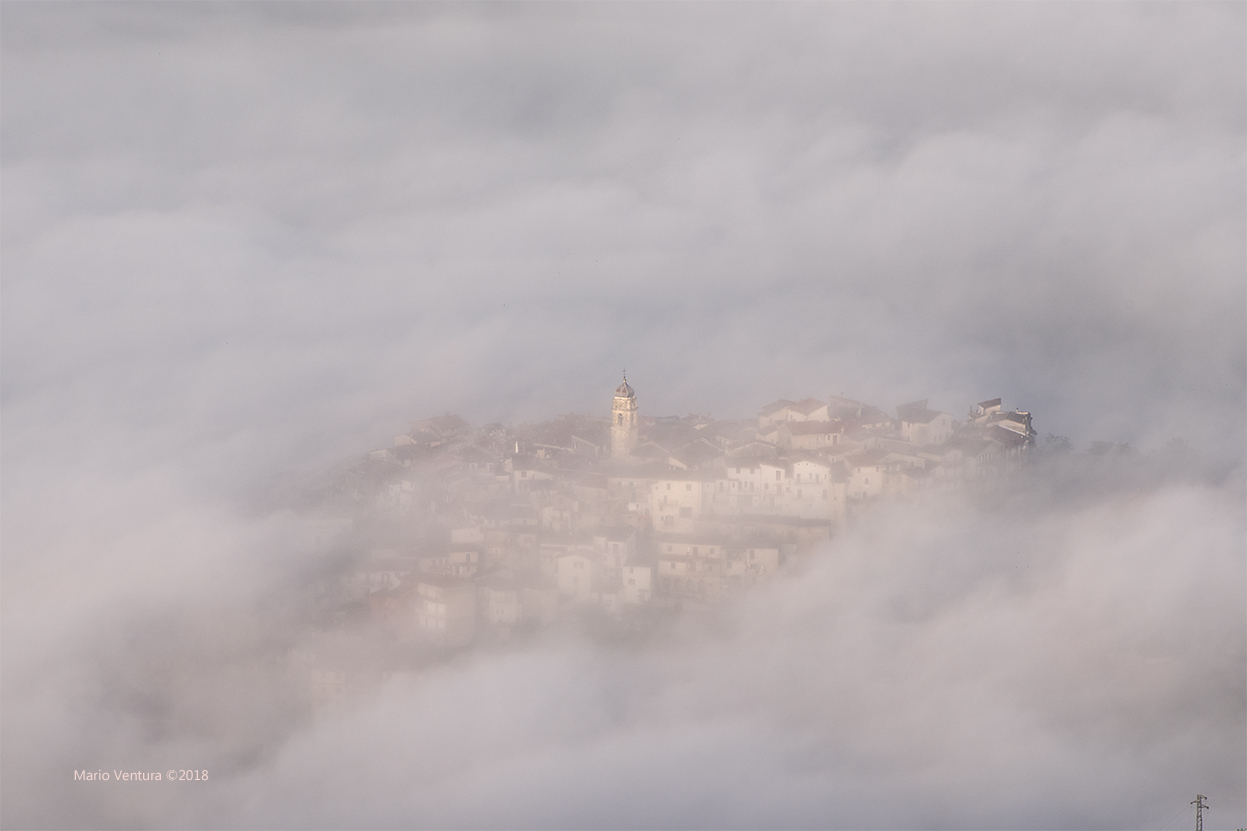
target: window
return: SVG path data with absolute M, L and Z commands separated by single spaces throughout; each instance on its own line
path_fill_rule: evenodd
M 686 484 L 686 492 L 691 492 L 692 488 L 691 484 Z
M 621 413 L 617 415 L 617 420 L 618 426 L 623 426 L 623 414 Z
M 666 488 L 669 492 L 671 489 L 671 483 L 667 483 Z
M 681 507 L 679 510 L 680 518 L 691 518 L 692 514 L 692 510 L 691 507 Z
M 781 479 L 781 471 L 777 470 L 775 473 L 775 480 L 778 481 Z

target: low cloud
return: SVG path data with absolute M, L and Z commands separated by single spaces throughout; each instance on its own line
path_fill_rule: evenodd
M 683 619 L 643 641 L 603 643 L 585 632 L 557 630 L 509 649 L 481 649 L 423 671 L 376 677 L 335 708 L 308 716 L 282 659 L 288 650 L 332 637 L 300 622 L 289 560 L 279 582 L 243 565 L 283 532 L 208 518 L 204 550 L 190 544 L 195 523 L 177 518 L 102 558 L 132 571 L 126 611 L 114 605 L 124 589 L 105 573 L 63 582 L 83 601 L 68 643 L 55 636 L 5 661 L 25 682 L 6 691 L 7 823 L 18 826 L 439 827 L 1155 827 L 1196 790 L 1219 793 L 1227 817 L 1242 798 L 1245 656 L 1241 488 L 1200 481 L 1135 479 L 1129 488 L 1102 483 L 1091 499 L 1045 496 L 1048 479 L 983 499 L 938 494 L 878 510 L 811 558 L 803 569 L 709 616 Z M 188 765 L 212 770 L 210 783 L 73 783 L 71 770 L 125 766 L 145 770 Z M 180 569 L 141 568 L 142 552 L 176 550 Z

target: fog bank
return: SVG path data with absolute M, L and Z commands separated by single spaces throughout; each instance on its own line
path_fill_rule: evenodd
M 0 9 L 0 546 L 3 583 L 2 823 L 6 827 L 1164 827 L 1199 792 L 1210 796 L 1209 829 L 1247 825 L 1243 456 L 1247 449 L 1247 222 L 1244 6 L 1230 3 L 701 5 L 6 3 Z M 334 712 L 308 713 L 288 680 L 290 654 L 333 645 L 307 604 L 331 563 L 308 552 L 300 513 L 274 496 L 281 483 L 386 444 L 413 419 L 454 411 L 475 422 L 523 423 L 569 412 L 603 415 L 624 366 L 647 416 L 704 412 L 748 419 L 770 400 L 845 393 L 888 409 L 919 398 L 948 413 L 997 395 L 1075 445 L 1074 462 L 993 494 L 942 496 L 882 508 L 834 540 L 809 566 L 710 618 L 677 619 L 636 642 L 606 643 L 575 627 L 369 683 Z M 73 770 L 209 768 L 210 782 L 73 782 Z M 1083 452 L 1095 441 L 1132 445 L 1133 458 L 1095 461 Z M 1176 436 L 1199 458 L 1186 470 L 1161 458 Z

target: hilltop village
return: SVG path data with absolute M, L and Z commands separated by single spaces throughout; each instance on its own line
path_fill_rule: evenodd
M 336 476 L 321 501 L 338 511 L 314 529 L 323 546 L 352 535 L 356 548 L 348 564 L 320 598 L 341 614 L 365 619 L 397 640 L 454 647 L 536 626 L 588 609 L 619 619 L 647 608 L 703 608 L 745 590 L 806 555 L 872 503 L 927 488 L 997 477 L 1024 463 L 1036 439 L 1029 412 L 1003 410 L 999 398 L 978 403 L 963 420 L 918 401 L 898 406 L 895 417 L 866 403 L 840 397 L 773 402 L 748 421 L 716 421 L 704 416 L 648 417 L 626 377 L 614 392 L 610 416 L 571 416 L 510 430 L 499 423 L 473 427 L 455 414 L 426 419 Z

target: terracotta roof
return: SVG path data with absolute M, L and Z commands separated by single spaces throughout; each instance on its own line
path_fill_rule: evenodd
M 849 458 L 845 461 L 852 467 L 860 467 L 870 465 L 876 465 L 881 464 L 883 457 L 887 454 L 883 451 L 875 449 L 863 452 Z
M 827 406 L 826 403 L 813 398 L 807 398 L 800 402 L 794 404 L 789 407 L 794 411 L 807 415 L 816 410 Z
M 837 420 L 833 421 L 820 421 L 788 422 L 784 425 L 791 435 L 801 435 L 830 434 L 843 432 L 844 426 L 843 422 Z
M 760 411 L 759 415 L 764 417 L 772 414 L 788 406 L 792 406 L 794 402 L 784 399 L 780 399 L 766 406 Z
M 830 469 L 834 466 L 833 462 L 824 457 L 817 456 L 810 454 L 793 454 L 788 457 L 792 464 L 801 463 L 807 463 Z

